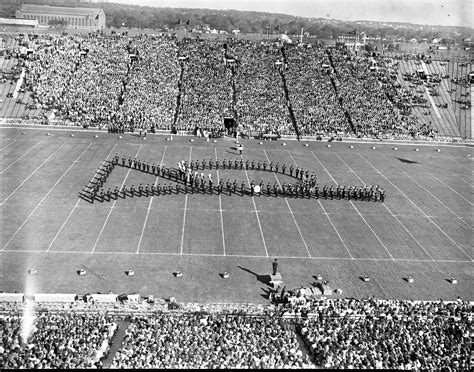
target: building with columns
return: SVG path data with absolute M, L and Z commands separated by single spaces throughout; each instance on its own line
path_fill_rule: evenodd
M 16 13 L 16 18 L 24 19 L 37 20 L 40 26 L 47 26 L 52 19 L 65 20 L 68 28 L 94 30 L 101 30 L 105 29 L 106 23 L 106 17 L 102 8 L 65 7 L 44 5 L 24 4 L 20 8 Z

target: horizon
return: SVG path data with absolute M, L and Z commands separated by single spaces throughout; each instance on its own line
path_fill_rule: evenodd
M 308 18 L 324 18 L 351 22 L 358 21 L 389 22 L 406 23 L 436 26 L 458 26 L 472 28 L 472 0 L 391 0 L 308 0 L 262 0 L 258 1 L 250 0 L 241 0 L 237 2 L 229 0 L 110 0 L 115 3 L 163 8 L 174 8 L 251 11 L 283 14 Z

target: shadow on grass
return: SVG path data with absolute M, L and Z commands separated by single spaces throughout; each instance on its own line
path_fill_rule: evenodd
M 243 267 L 239 265 L 238 267 L 242 270 L 247 272 L 255 276 L 258 281 L 268 286 L 270 286 L 270 275 L 266 274 L 264 275 L 258 274 L 254 272 L 249 269 Z

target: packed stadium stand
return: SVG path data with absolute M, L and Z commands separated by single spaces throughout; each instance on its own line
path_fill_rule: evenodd
M 300 289 L 279 292 L 272 305 L 218 304 L 190 304 L 159 300 L 141 299 L 132 303 L 118 302 L 102 304 L 79 301 L 68 303 L 35 303 L 30 300 L 6 303 L 0 301 L 0 367 L 5 368 L 99 368 L 105 365 L 115 368 L 312 368 L 377 368 L 421 370 L 446 369 L 467 370 L 470 364 L 470 330 L 472 326 L 472 304 L 459 300 L 452 302 L 433 302 L 369 299 L 330 299 L 312 296 Z
M 224 118 L 230 118 L 236 122 L 242 135 L 338 136 L 398 139 L 471 138 L 470 105 L 469 63 L 433 60 L 426 55 L 370 56 L 356 56 L 344 50 L 313 45 L 300 46 L 280 43 L 237 40 L 219 41 L 144 35 L 134 38 L 125 38 L 118 36 L 44 35 L 27 38 L 23 36 L 7 36 L 1 63 L 1 117 L 32 119 L 40 122 L 82 126 L 152 129 L 194 131 L 198 128 L 208 131 L 220 131 Z

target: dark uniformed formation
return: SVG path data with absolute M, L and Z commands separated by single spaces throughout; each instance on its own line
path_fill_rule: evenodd
M 109 133 L 118 133 L 122 134 L 125 132 L 125 128 L 123 124 L 110 124 L 107 126 L 108 132 Z
M 270 162 L 250 160 L 245 161 L 241 158 L 230 160 L 195 160 L 178 162 L 178 168 L 167 168 L 161 165 L 150 164 L 135 158 L 122 156 L 115 155 L 112 161 L 107 161 L 101 168 L 89 187 L 89 193 L 92 200 L 109 201 L 121 197 L 148 196 L 185 193 L 224 194 L 229 194 L 257 196 L 263 195 L 275 197 L 300 198 L 317 198 L 347 200 L 377 201 L 384 202 L 385 198 L 385 192 L 379 185 L 373 186 L 346 186 L 340 185 L 319 187 L 316 175 L 302 168 L 291 165 L 287 168 L 286 164 Z M 238 188 L 238 181 L 229 179 L 225 180 L 221 179 L 215 184 L 210 173 L 206 176 L 202 170 L 220 169 L 224 169 L 268 171 L 285 174 L 297 179 L 294 183 L 265 183 L 261 181 L 258 185 L 252 180 L 248 188 L 243 180 Z M 116 165 L 130 168 L 142 172 L 155 175 L 176 182 L 175 186 L 157 183 L 152 185 L 123 186 L 122 190 L 117 189 L 104 191 L 102 187 L 110 173 Z

